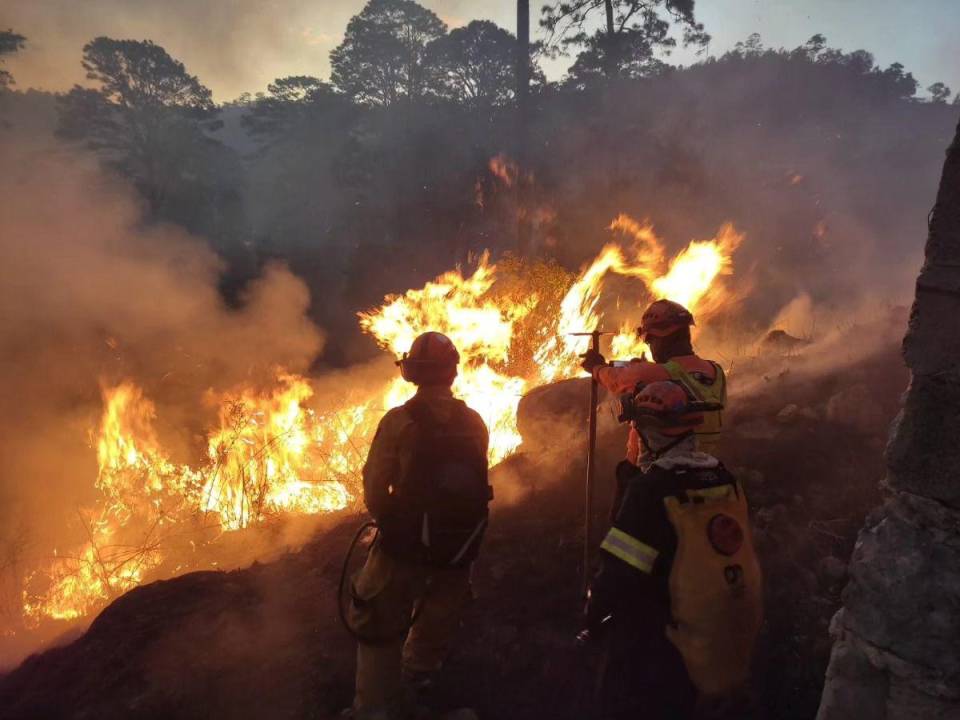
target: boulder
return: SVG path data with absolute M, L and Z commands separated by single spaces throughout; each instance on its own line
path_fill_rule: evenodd
M 844 605 L 831 624 L 835 641 L 816 720 L 841 720 L 864 717 L 892 720 L 960 720 L 960 503 L 960 452 L 956 434 L 960 427 L 960 237 L 960 126 L 948 152 L 930 221 L 925 256 L 903 349 L 912 378 L 903 409 L 893 427 L 887 453 L 889 501 L 871 515 L 859 535 L 849 567 L 850 580 L 843 594 Z M 876 428 L 882 422 L 867 386 L 858 384 L 829 399 L 827 417 L 856 429 Z
M 736 423 L 733 427 L 732 432 L 744 439 L 749 440 L 772 440 L 778 436 L 778 428 L 766 419 L 756 419 L 740 423 Z
M 822 559 L 819 567 L 821 576 L 832 583 L 841 581 L 847 576 L 847 563 L 832 555 Z
M 776 417 L 777 422 L 781 424 L 790 424 L 796 421 L 800 416 L 800 409 L 798 405 L 794 404 L 789 404 L 779 411 Z
M 523 439 L 524 451 L 541 452 L 567 447 L 570 442 L 584 442 L 589 414 L 590 378 L 575 378 L 545 385 L 534 389 L 520 400 L 517 415 L 517 427 Z
M 768 354 L 790 355 L 798 352 L 807 346 L 811 344 L 810 340 L 796 337 L 791 335 L 785 331 L 780 329 L 774 329 L 769 332 L 761 342 L 760 349 L 763 353 Z
M 826 410 L 826 417 L 828 421 L 844 427 L 855 432 L 865 435 L 875 434 L 882 431 L 892 418 L 887 416 L 871 388 L 864 384 L 856 384 L 831 396 L 827 403 Z

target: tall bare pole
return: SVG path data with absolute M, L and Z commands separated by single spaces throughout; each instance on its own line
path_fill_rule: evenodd
M 615 49 L 616 44 L 614 20 L 614 15 L 613 0 L 605 0 L 606 28 L 607 33 L 606 46 L 606 50 L 604 54 L 604 70 L 608 79 L 612 79 L 616 75 L 618 67 L 618 54 Z
M 529 108 L 530 62 L 530 0 L 517 0 L 517 51 L 516 56 L 517 146 L 516 150 L 519 169 L 517 181 L 518 214 L 517 223 L 517 249 L 519 254 L 523 255 L 530 249 L 531 229 L 529 206 L 530 193 L 529 182 Z
M 582 577 L 582 590 L 586 594 L 591 576 L 591 564 L 593 544 L 594 498 L 594 483 L 596 456 L 597 424 L 598 382 L 594 376 L 591 380 L 590 395 L 586 476 L 585 486 L 584 529 L 584 539 Z M 587 337 L 591 339 L 590 350 L 596 353 L 600 352 L 600 337 L 611 333 L 602 331 L 598 328 L 592 331 L 570 333 L 574 336 Z
M 596 454 L 598 386 L 597 379 L 591 377 L 589 416 L 587 466 L 585 488 L 585 515 L 583 571 L 582 586 L 584 594 L 589 586 L 593 535 L 592 529 L 594 508 L 594 485 Z M 596 330 L 591 333 L 591 350 L 599 353 L 599 346 L 600 332 Z

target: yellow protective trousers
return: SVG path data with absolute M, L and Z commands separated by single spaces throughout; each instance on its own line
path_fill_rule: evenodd
M 386 718 L 402 717 L 411 701 L 403 686 L 403 673 L 427 673 L 439 670 L 448 652 L 450 643 L 458 627 L 463 609 L 471 599 L 470 568 L 437 568 L 400 561 L 390 557 L 377 542 L 372 549 L 364 566 L 353 579 L 353 600 L 350 610 L 350 624 L 363 640 L 358 643 L 356 685 L 353 707 L 357 718 Z M 410 625 L 415 612 L 415 622 Z

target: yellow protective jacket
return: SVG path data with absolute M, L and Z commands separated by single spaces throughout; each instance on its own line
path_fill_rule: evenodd
M 394 484 L 406 475 L 411 463 L 414 444 L 414 421 L 406 407 L 401 406 L 389 410 L 380 421 L 363 470 L 364 501 L 373 518 L 379 520 L 389 511 Z M 468 426 L 460 430 L 475 438 L 478 447 L 486 456 L 489 439 L 487 428 L 479 414 L 467 407 L 465 415 L 455 411 L 465 407 L 463 401 L 455 398 L 449 386 L 430 386 L 418 388 L 416 398 L 426 404 L 436 420 L 441 423 L 447 422 L 455 415 L 468 417 Z
M 623 367 L 603 366 L 596 368 L 593 373 L 595 379 L 609 391 L 617 395 L 635 390 L 638 386 L 660 381 L 672 380 L 684 386 L 690 396 L 697 400 L 725 405 L 727 400 L 726 379 L 722 368 L 718 363 L 692 355 L 676 357 L 664 363 L 656 363 L 645 361 L 634 361 Z M 722 411 L 704 413 L 704 423 L 696 429 L 698 450 L 710 453 L 715 452 L 723 424 Z M 627 446 L 627 460 L 637 466 L 643 451 L 640 438 L 635 429 L 631 426 Z

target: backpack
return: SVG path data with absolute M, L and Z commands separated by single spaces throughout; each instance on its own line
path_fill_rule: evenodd
M 669 578 L 671 608 L 674 624 L 667 627 L 667 636 L 680 652 L 692 682 L 703 696 L 721 696 L 742 689 L 749 676 L 753 647 L 762 622 L 763 609 L 762 576 L 753 544 L 746 499 L 740 483 L 688 490 L 679 497 L 665 497 L 664 503 L 668 518 L 675 529 L 678 543 Z
M 493 496 L 488 480 L 488 462 L 475 435 L 468 432 L 472 422 L 469 408 L 459 401 L 450 422 L 438 422 L 426 403 L 415 398 L 404 405 L 414 422 L 412 453 L 406 473 L 394 484 L 394 506 L 380 522 L 384 550 L 397 559 L 439 567 L 464 567 L 476 558 L 489 515 L 488 505 Z

